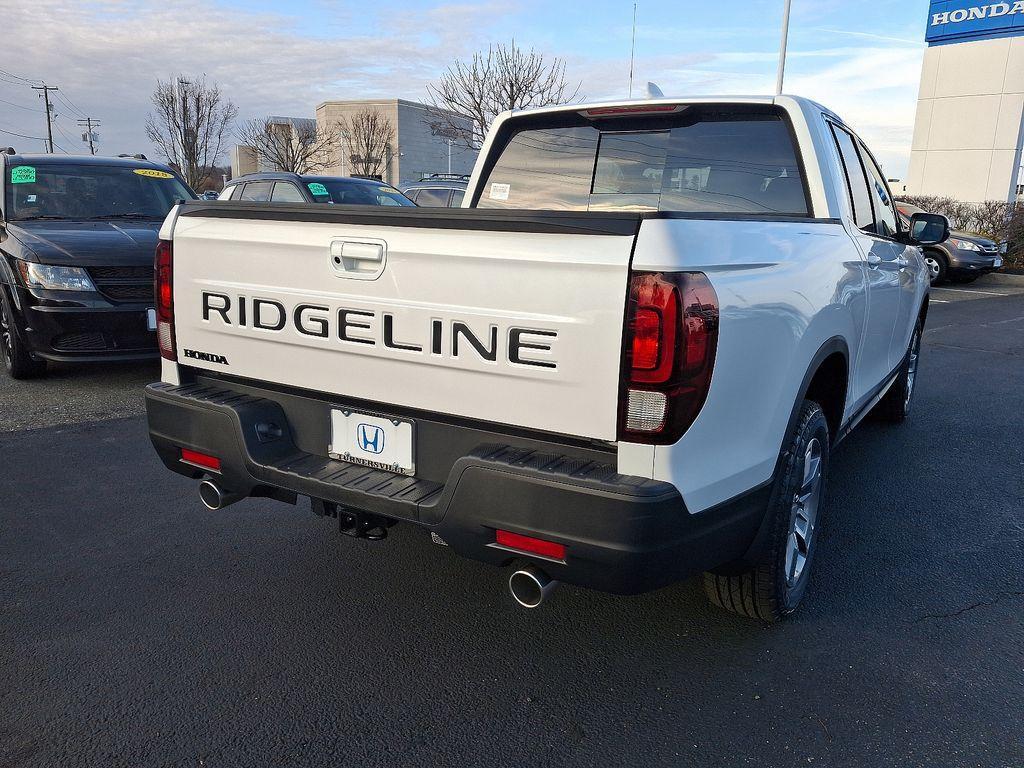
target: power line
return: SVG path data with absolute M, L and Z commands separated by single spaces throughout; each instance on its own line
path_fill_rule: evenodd
M 0 74 L 7 75 L 7 76 L 26 83 L 37 83 L 41 84 L 44 81 L 22 77 L 20 76 L 2 69 L 0 69 Z
M 0 103 L 6 104 L 13 107 L 28 111 L 37 113 L 41 113 L 42 111 L 35 108 L 28 107 L 11 102 L 6 100 L 0 99 Z
M 74 142 L 74 138 L 67 133 L 61 126 L 59 123 L 55 123 L 55 126 L 62 136 L 71 142 Z
M 32 136 L 25 134 L 0 128 L 0 133 L 16 136 L 23 138 L 44 141 L 45 143 L 46 139 L 44 137 Z
M 77 113 L 81 117 L 86 117 L 86 113 L 66 97 L 62 92 L 58 92 L 58 98 L 73 111 Z

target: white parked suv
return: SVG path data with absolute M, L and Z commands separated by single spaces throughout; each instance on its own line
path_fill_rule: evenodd
M 619 593 L 646 591 L 702 571 L 711 600 L 740 614 L 771 621 L 794 610 L 806 590 L 832 450 L 871 408 L 899 422 L 910 409 L 928 300 L 928 274 L 918 245 L 943 241 L 949 230 L 944 217 L 918 213 L 903 230 L 882 170 L 842 119 L 810 100 L 784 97 L 672 99 L 568 106 L 504 114 L 496 121 L 479 156 L 462 210 L 191 201 L 176 207 L 164 223 L 156 258 L 162 381 L 147 388 L 151 440 L 168 468 L 199 481 L 202 500 L 213 510 L 252 495 L 294 502 L 300 494 L 352 536 L 381 539 L 395 522 L 412 522 L 461 555 L 515 569 L 509 584 L 518 602 L 535 607 L 558 581 Z

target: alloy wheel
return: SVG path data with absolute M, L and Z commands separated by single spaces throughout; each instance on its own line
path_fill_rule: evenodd
M 935 256 L 929 255 L 925 255 L 924 259 L 929 271 L 929 279 L 931 283 L 934 283 L 939 277 L 941 273 L 941 266 Z
M 2 299 L 0 299 L 0 346 L 5 364 L 9 369 L 13 363 L 13 356 L 14 352 L 13 347 L 14 340 L 13 335 L 13 330 L 7 316 L 6 308 Z
M 804 574 L 810 556 L 822 486 L 822 447 L 818 438 L 812 438 L 807 445 L 803 462 L 803 479 L 800 487 L 794 495 L 791 516 L 790 532 L 786 543 L 785 558 L 785 573 L 787 586 L 791 588 L 796 585 Z

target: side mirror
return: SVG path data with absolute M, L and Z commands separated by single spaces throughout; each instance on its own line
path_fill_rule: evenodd
M 950 227 L 948 219 L 944 215 L 921 212 L 911 215 L 909 231 L 904 233 L 904 239 L 908 244 L 921 246 L 938 244 L 947 240 L 950 234 Z

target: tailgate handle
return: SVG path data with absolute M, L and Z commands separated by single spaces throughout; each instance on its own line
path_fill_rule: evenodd
M 363 240 L 333 239 L 330 244 L 330 252 L 332 267 L 340 276 L 354 279 L 373 280 L 380 276 L 386 263 L 387 245 L 384 240 Z

